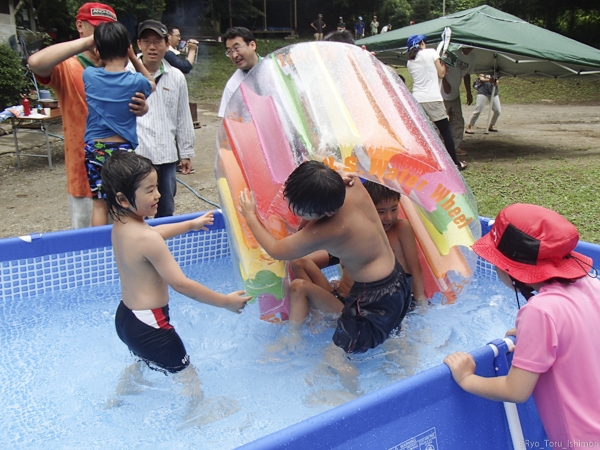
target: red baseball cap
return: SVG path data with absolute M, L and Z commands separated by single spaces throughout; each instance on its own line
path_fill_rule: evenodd
M 96 26 L 104 22 L 113 22 L 118 20 L 115 11 L 110 6 L 100 3 L 86 3 L 81 6 L 77 13 L 76 20 L 86 21 L 90 23 L 94 26 Z
M 573 279 L 580 278 L 588 274 L 592 266 L 592 259 L 579 253 L 573 251 L 579 241 L 579 234 L 576 227 L 559 214 L 540 206 L 528 204 L 513 204 L 503 209 L 497 216 L 490 232 L 478 240 L 472 247 L 477 255 L 504 271 L 517 280 L 527 284 L 537 283 L 554 278 Z

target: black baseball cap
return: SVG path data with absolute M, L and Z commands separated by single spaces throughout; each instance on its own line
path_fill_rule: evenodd
M 157 33 L 160 37 L 165 38 L 167 37 L 168 33 L 167 27 L 161 22 L 154 20 L 146 20 L 139 25 L 138 30 L 138 36 L 141 36 L 143 32 L 147 30 L 151 30 Z

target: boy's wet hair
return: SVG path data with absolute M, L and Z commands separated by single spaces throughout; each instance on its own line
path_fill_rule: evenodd
M 122 193 L 126 198 L 132 207 L 136 207 L 135 198 L 135 193 L 141 182 L 145 178 L 152 172 L 156 170 L 152 163 L 149 159 L 131 152 L 121 151 L 115 153 L 106 160 L 101 173 L 102 179 L 102 190 L 106 195 L 106 200 L 110 215 L 115 220 L 120 220 L 121 217 L 131 214 L 129 210 L 121 206 L 117 200 L 117 193 Z
M 363 185 L 369 194 L 372 200 L 375 205 L 379 204 L 380 202 L 392 200 L 398 202 L 399 202 L 401 194 L 382 185 L 374 182 L 369 181 L 365 181 Z
M 244 27 L 234 27 L 227 29 L 223 36 L 223 40 L 225 47 L 227 40 L 234 39 L 237 37 L 241 37 L 247 45 L 248 44 L 253 41 L 256 42 L 256 38 L 250 30 Z
M 290 175 L 286 181 L 284 191 L 284 196 L 288 202 L 291 210 L 297 215 L 309 214 L 322 216 L 329 213 L 335 213 L 344 203 L 346 192 L 346 186 L 341 176 L 336 172 L 323 163 L 316 161 L 307 161 L 298 166 Z
M 94 29 L 94 41 L 100 57 L 104 61 L 109 61 L 118 58 L 124 58 L 128 56 L 128 51 L 131 43 L 129 33 L 124 25 L 118 22 L 102 22 Z
M 342 31 L 334 31 L 326 35 L 323 40 L 333 42 L 339 42 L 354 45 L 355 41 L 351 33 L 347 29 Z

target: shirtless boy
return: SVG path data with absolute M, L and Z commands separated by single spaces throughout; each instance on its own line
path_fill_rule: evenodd
M 408 277 L 412 276 L 412 291 L 414 300 L 419 304 L 427 304 L 427 299 L 424 292 L 424 284 L 422 270 L 419 260 L 415 234 L 409 221 L 398 217 L 399 209 L 400 193 L 392 190 L 380 184 L 369 181 L 365 181 L 364 186 L 369 194 L 376 208 L 392 249 L 398 261 L 405 270 Z
M 160 197 L 157 187 L 157 172 L 149 159 L 129 152 L 119 152 L 112 155 L 106 162 L 102 172 L 102 180 L 110 213 L 114 221 L 112 232 L 112 243 L 122 287 L 122 300 L 117 310 L 115 321 L 118 336 L 127 345 L 131 352 L 147 364 L 150 368 L 168 373 L 181 373 L 179 379 L 187 386 L 190 398 L 189 414 L 193 414 L 203 397 L 199 381 L 182 341 L 169 321 L 169 285 L 178 292 L 199 302 L 227 309 L 236 313 L 241 313 L 250 297 L 243 291 L 221 294 L 187 278 L 171 254 L 164 240 L 194 230 L 206 230 L 213 222 L 212 211 L 193 220 L 150 227 L 143 218 L 155 215 Z M 124 375 L 131 376 L 133 369 L 128 368 Z
M 310 222 L 297 233 L 280 240 L 275 239 L 262 224 L 257 216 L 255 198 L 246 190 L 240 195 L 240 209 L 258 242 L 273 258 L 281 260 L 293 260 L 322 249 L 342 260 L 349 275 L 355 282 L 344 304 L 334 298 L 317 299 L 310 304 L 308 300 L 290 303 L 290 325 L 299 327 L 308 315 L 309 306 L 330 313 L 341 314 L 333 339 L 333 343 L 348 353 L 361 353 L 377 346 L 386 340 L 391 332 L 399 326 L 407 311 L 410 301 L 410 293 L 404 271 L 396 259 L 375 208 L 367 192 L 360 182 L 354 183 L 354 176 L 349 176 L 348 186 L 339 174 L 320 162 L 308 161 L 296 168 L 286 181 L 284 195 L 293 213 Z
M 398 219 L 398 213 L 400 193 L 374 182 L 366 181 L 363 184 L 375 206 L 389 242 L 396 258 L 405 271 L 410 282 L 411 281 L 413 298 L 415 302 L 414 306 L 427 305 L 427 299 L 425 295 L 422 271 L 419 261 L 415 236 L 411 224 L 405 219 Z M 335 303 L 334 297 L 339 301 L 343 303 L 353 285 L 353 281 L 344 268 L 342 277 L 338 286 L 332 286 L 320 269 L 340 263 L 339 259 L 331 256 L 325 250 L 321 250 L 291 262 L 291 267 L 295 277 L 289 288 L 291 302 L 298 302 L 306 301 L 310 305 L 316 302 L 323 301 Z

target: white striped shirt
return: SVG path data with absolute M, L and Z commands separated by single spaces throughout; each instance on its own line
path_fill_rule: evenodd
M 156 165 L 176 162 L 180 158 L 191 158 L 195 155 L 194 150 L 195 137 L 192 119 L 189 107 L 189 100 L 186 80 L 183 74 L 163 60 L 162 69 L 151 75 L 156 79 L 162 73 L 155 90 L 147 99 L 149 110 L 144 116 L 137 118 L 137 132 L 139 145 L 134 152 L 148 158 Z M 179 157 L 177 150 L 179 146 Z

